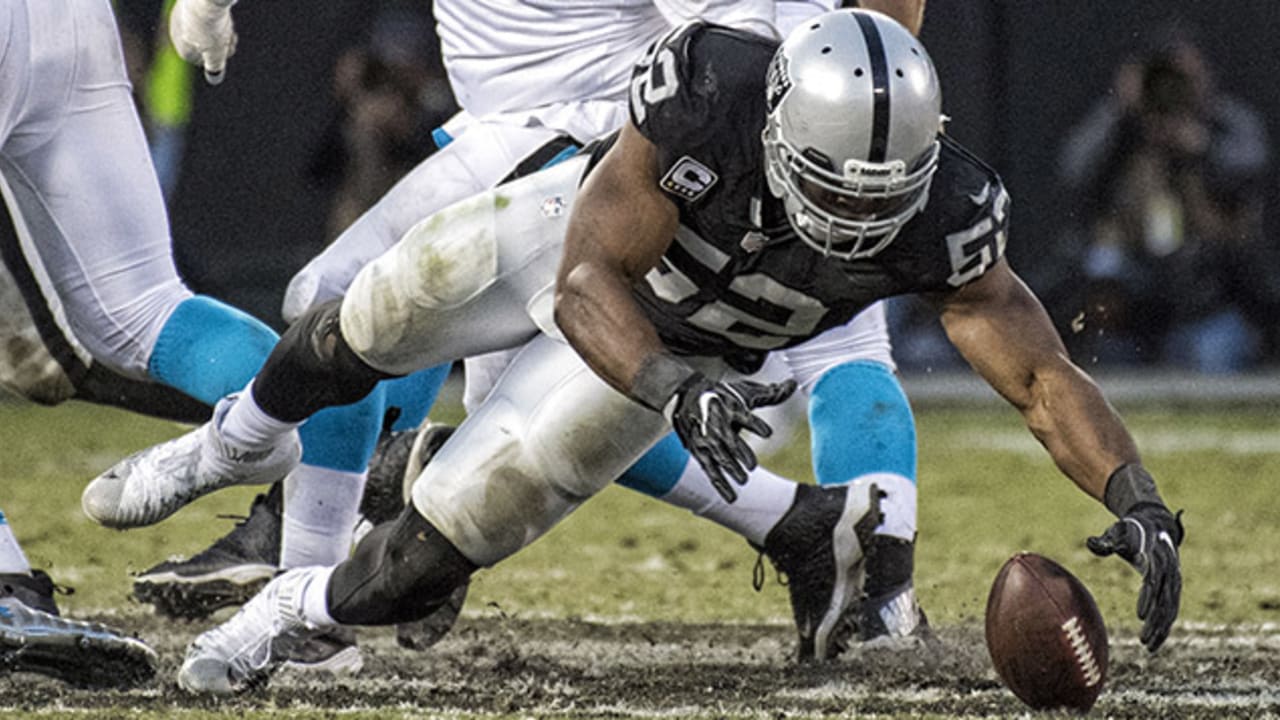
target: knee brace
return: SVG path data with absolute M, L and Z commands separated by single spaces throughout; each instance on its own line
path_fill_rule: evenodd
M 343 625 L 384 625 L 419 620 L 438 608 L 456 587 L 466 582 L 478 567 L 464 556 L 411 506 L 407 506 L 395 520 L 374 529 L 359 543 L 351 559 L 337 566 L 328 585 L 326 600 L 330 616 Z
M 342 336 L 339 325 L 340 300 L 334 300 L 316 307 L 304 314 L 285 334 L 267 361 L 254 384 L 254 398 L 261 408 L 274 418 L 290 422 L 302 421 L 323 408 L 354 403 L 368 395 L 379 381 L 394 376 L 372 368 L 353 351 Z

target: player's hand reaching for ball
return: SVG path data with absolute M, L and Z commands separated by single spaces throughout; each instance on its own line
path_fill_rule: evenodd
M 1155 652 L 1167 638 L 1179 611 L 1182 582 L 1178 549 L 1185 535 L 1180 516 L 1172 513 L 1162 504 L 1144 503 L 1135 506 L 1101 535 L 1087 539 L 1087 546 L 1095 555 L 1104 556 L 1115 554 L 1129 562 L 1143 577 L 1136 613 L 1144 622 L 1140 638 L 1149 651 Z

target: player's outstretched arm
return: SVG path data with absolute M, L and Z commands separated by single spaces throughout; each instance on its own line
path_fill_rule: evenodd
M 1002 260 L 982 277 L 949 295 L 941 304 L 941 318 L 950 340 L 980 374 L 1022 413 L 1030 429 L 1050 453 L 1059 468 L 1086 492 L 1104 503 L 1120 520 L 1099 537 L 1089 539 L 1089 548 L 1098 555 L 1118 554 L 1144 575 L 1137 613 L 1144 622 L 1141 640 L 1153 652 L 1163 643 L 1178 613 L 1181 579 L 1177 548 L 1184 537 L 1181 522 L 1164 504 L 1149 473 L 1141 465 L 1134 440 L 1091 378 L 1069 360 L 1067 352 L 1038 299 Z
M 177 0 L 170 14 L 169 23 L 170 38 L 177 53 L 188 62 L 203 67 L 207 82 L 216 85 L 224 79 L 227 59 L 234 53 L 237 39 L 231 15 L 231 7 L 237 0 Z
M 794 391 L 794 382 L 770 385 L 741 381 L 720 382 L 709 378 L 666 350 L 655 328 L 633 298 L 632 289 L 658 263 L 678 228 L 678 208 L 659 190 L 656 147 L 629 123 L 620 133 L 619 138 L 581 187 L 571 218 L 557 279 L 556 321 L 568 340 L 592 369 L 614 388 L 667 417 L 684 444 L 707 472 L 712 483 L 729 503 L 737 498 L 729 479 L 744 484 L 757 459 L 739 434 L 742 429 L 767 437 L 771 428 L 751 412 L 752 408 L 779 403 Z

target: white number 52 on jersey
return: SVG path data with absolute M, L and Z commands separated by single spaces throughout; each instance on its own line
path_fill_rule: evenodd
M 679 83 L 675 70 L 675 56 L 671 46 L 672 42 L 691 26 L 687 23 L 675 28 L 653 43 L 639 61 L 633 71 L 630 102 L 637 122 L 644 122 L 648 107 L 675 95 Z

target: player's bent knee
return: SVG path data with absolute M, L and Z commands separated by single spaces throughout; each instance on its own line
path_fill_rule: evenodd
M 493 192 L 480 195 L 445 209 L 420 222 L 407 232 L 401 243 L 412 250 L 412 269 L 417 275 L 415 301 L 422 306 L 441 309 L 456 307 L 468 301 L 490 284 L 497 274 L 498 258 L 496 232 L 495 205 L 501 198 Z
M 353 351 L 343 337 L 339 326 L 340 300 L 334 300 L 318 306 L 307 312 L 286 332 L 266 363 L 254 385 L 254 398 L 263 409 L 274 417 L 288 421 L 301 421 L 323 408 L 354 403 L 366 396 L 379 381 L 394 376 L 373 368 Z
M 564 488 L 558 474 L 535 462 L 523 438 L 523 425 L 507 403 L 499 399 L 486 403 L 478 417 L 487 422 L 469 420 L 437 454 L 414 484 L 412 491 L 413 505 L 463 553 L 482 566 L 492 566 L 534 541 L 567 515 L 589 496 L 576 494 Z M 504 432 L 459 434 L 480 426 L 506 428 Z M 558 472 L 568 472 L 565 465 Z
M 366 266 L 357 275 L 344 298 L 341 315 L 342 333 L 352 349 L 373 366 L 402 374 L 419 368 L 420 347 L 409 336 L 420 338 L 451 332 L 450 323 L 458 321 L 455 312 L 469 305 L 497 283 L 499 266 L 494 193 L 487 193 L 442 210 L 413 226 L 395 246 Z
M 327 602 L 331 618 L 345 625 L 382 625 L 415 621 L 428 615 L 447 599 L 456 587 L 466 582 L 478 567 L 465 557 L 410 505 L 393 521 L 374 529 L 358 545 L 352 558 L 337 567 L 328 586 Z

